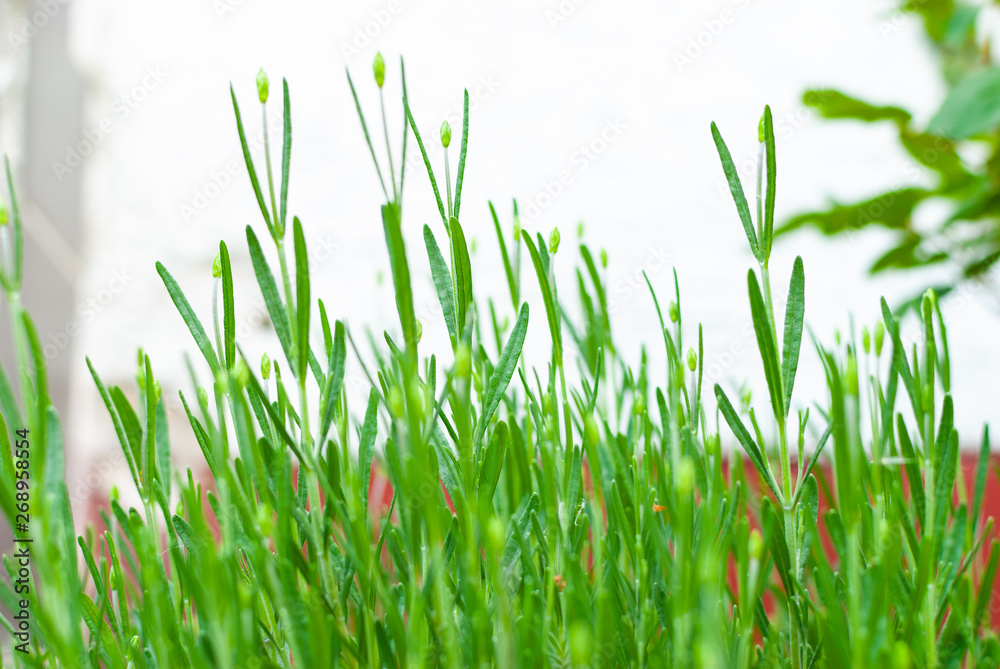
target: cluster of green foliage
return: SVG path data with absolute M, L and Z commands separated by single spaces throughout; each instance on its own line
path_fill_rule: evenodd
M 227 243 L 220 242 L 210 334 L 165 266 L 156 269 L 204 359 L 190 365 L 193 394 L 179 393 L 212 481 L 172 469 L 164 400 L 150 358 L 140 353 L 136 392 L 105 385 L 91 366 L 142 504 L 126 509 L 113 494 L 103 530 L 76 537 L 65 479 L 60 422 L 48 398 L 39 338 L 19 301 L 21 224 L 11 186 L 14 254 L 2 274 L 18 356 L 15 378 L 0 373 L 0 509 L 13 522 L 16 509 L 11 433 L 25 427 L 31 434 L 32 638 L 29 655 L 15 654 L 19 666 L 116 668 L 403 667 L 996 667 L 1000 643 L 990 627 L 992 585 L 1000 555 L 981 510 L 990 447 L 985 436 L 971 496 L 960 474 L 946 335 L 933 292 L 922 300 L 923 344 L 904 349 L 897 322 L 883 302 L 884 322 L 829 347 L 812 342 L 826 372 L 829 395 L 808 410 L 791 401 L 805 323 L 805 275 L 801 258 L 791 268 L 787 299 L 778 302 L 770 285 L 777 161 L 771 114 L 766 109 L 759 130 L 761 149 L 755 219 L 725 144 L 715 125 L 712 131 L 756 265 L 748 271 L 749 304 L 768 389 L 767 409 L 737 408 L 718 384 L 703 398 L 704 333 L 685 324 L 676 276 L 664 310 L 649 280 L 650 305 L 659 315 L 666 366 L 630 365 L 613 344 L 603 264 L 581 243 L 576 278 L 580 309 L 572 316 L 554 281 L 560 235 L 534 236 L 490 212 L 511 299 L 486 300 L 475 290 L 461 199 L 468 141 L 468 96 L 454 183 L 447 154 L 452 129 L 444 125 L 444 197 L 408 103 L 403 75 L 403 151 L 395 162 L 382 106 L 387 153 L 381 162 L 359 102 L 358 112 L 387 202 L 380 207 L 400 326 L 369 342 L 376 363 L 366 365 L 346 324 L 331 320 L 310 275 L 304 226 L 287 207 L 292 132 L 288 85 L 283 86 L 284 127 L 280 174 L 265 155 L 266 183 L 250 157 L 235 93 L 237 127 L 268 241 L 247 225 L 246 244 L 274 329 L 281 359 L 247 360 L 235 337 L 236 290 Z M 442 222 L 423 227 L 423 241 L 451 347 L 444 359 L 422 352 L 411 287 L 411 260 L 402 221 L 403 166 L 411 134 L 423 156 Z M 552 354 L 539 369 L 522 358 L 533 283 L 543 301 L 529 325 L 548 333 Z M 372 381 L 364 418 L 351 418 L 343 376 L 351 363 Z M 368 509 L 372 468 L 381 469 L 395 490 L 388 509 Z M 21 596 L 5 583 L 0 596 L 10 611 Z M 380 100 L 386 74 L 381 56 L 374 65 Z M 260 103 L 268 103 L 267 77 L 257 80 Z M 723 442 L 738 442 L 742 451 L 726 452 Z M 531 260 L 522 277 L 521 251 Z
M 903 17 L 911 15 L 920 19 L 948 90 L 934 117 L 924 125 L 915 120 L 912 113 L 899 106 L 868 103 L 832 89 L 809 90 L 802 100 L 825 118 L 895 125 L 900 148 L 910 157 L 901 171 L 904 183 L 895 182 L 888 190 L 852 203 L 834 203 L 829 209 L 795 215 L 779 228 L 779 234 L 808 225 L 827 235 L 851 235 L 869 226 L 881 226 L 893 232 L 894 244 L 871 264 L 871 273 L 936 266 L 946 267 L 949 278 L 933 288 L 940 298 L 966 282 L 974 282 L 1000 298 L 1000 279 L 995 273 L 1000 255 L 1000 68 L 991 59 L 986 22 L 989 3 L 971 4 L 949 0 L 906 0 L 898 13 L 882 22 L 880 28 L 885 38 L 893 39 Z M 937 205 L 928 209 L 931 222 L 914 223 L 915 215 L 924 203 Z M 919 308 L 919 296 L 903 306 Z

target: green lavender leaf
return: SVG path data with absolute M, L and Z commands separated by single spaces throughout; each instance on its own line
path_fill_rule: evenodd
M 785 319 L 782 359 L 782 382 L 784 401 L 784 415 L 788 415 L 800 351 L 804 317 L 804 275 L 803 264 L 801 256 L 797 256 L 794 264 L 789 288 Z
M 740 181 L 738 172 L 734 164 L 729 151 L 714 121 L 711 125 L 711 131 L 735 204 L 753 254 L 759 259 L 762 257 L 760 247 L 751 217 L 749 207 Z
M 252 187 L 265 222 L 270 233 L 274 236 L 275 231 L 269 211 L 260 187 L 259 181 L 257 175 L 246 139 L 241 117 L 234 90 L 231 84 L 230 88 L 232 101 L 236 119 L 238 132 L 244 159 L 250 179 Z
M 752 316 L 757 340 L 769 390 L 772 407 L 777 420 L 783 420 L 785 408 L 784 393 L 782 387 L 782 378 L 773 334 L 755 273 L 751 269 L 748 273 L 748 288 L 751 305 Z
M 182 317 L 203 356 L 208 363 L 213 375 L 219 373 L 219 364 L 217 355 L 212 346 L 201 323 L 181 289 L 172 276 L 161 263 L 157 261 L 156 268 L 175 306 Z
M 433 279 L 445 322 L 453 347 L 457 345 L 459 334 L 455 314 L 456 304 L 452 286 L 451 273 L 431 231 L 426 224 L 423 229 L 424 238 Z

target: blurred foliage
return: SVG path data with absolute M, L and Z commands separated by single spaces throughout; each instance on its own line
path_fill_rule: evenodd
M 863 101 L 836 90 L 810 90 L 802 96 L 805 103 L 827 119 L 850 119 L 867 123 L 890 123 L 897 129 L 900 146 L 914 161 L 906 173 L 912 184 L 894 184 L 892 188 L 851 204 L 835 202 L 827 209 L 800 214 L 785 222 L 778 231 L 780 235 L 809 225 L 827 235 L 850 235 L 870 226 L 879 226 L 895 232 L 891 247 L 872 263 L 871 273 L 942 265 L 953 270 L 944 284 L 933 287 L 942 296 L 965 282 L 974 281 L 1000 298 L 1000 282 L 992 275 L 1000 255 L 1000 69 L 991 59 L 989 38 L 981 36 L 989 29 L 986 7 L 945 0 L 919 0 L 902 4 L 899 12 L 883 21 L 880 28 L 887 37 L 907 18 L 919 17 L 948 90 L 933 118 L 926 124 L 917 123 L 910 112 L 898 106 L 882 106 Z M 914 225 L 914 214 L 922 204 L 932 201 L 946 204 L 929 224 Z M 905 305 L 919 305 L 919 296 Z

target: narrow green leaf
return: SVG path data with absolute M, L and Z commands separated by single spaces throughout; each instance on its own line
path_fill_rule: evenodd
M 226 369 L 232 370 L 235 363 L 235 315 L 233 279 L 229 253 L 224 241 L 220 241 L 220 251 L 222 275 L 223 295 L 224 330 L 224 361 Z
M 519 302 L 517 283 L 510 260 L 504 235 L 501 228 L 498 217 L 492 202 L 489 202 L 489 207 L 500 247 L 501 255 L 512 301 L 512 304 L 516 307 Z
M 367 409 L 361 431 L 359 450 L 360 482 L 362 489 L 365 509 L 367 512 L 373 453 L 375 441 L 377 434 L 377 420 L 378 394 L 374 388 L 370 393 Z
M 257 238 L 251 227 L 247 225 L 246 232 L 249 250 L 257 281 L 262 293 L 268 313 L 286 358 L 295 373 L 299 372 L 293 362 L 292 352 L 291 331 L 287 312 L 283 304 L 275 281 Z
M 979 514 L 985 489 L 986 480 L 989 467 L 990 455 L 991 451 L 988 426 L 984 426 L 983 436 L 977 464 L 973 503 L 971 516 L 973 535 L 978 524 Z
M 986 568 L 984 569 L 976 599 L 973 618 L 973 632 L 977 633 L 982 623 L 988 607 L 993 597 L 993 585 L 1000 559 L 1000 543 L 993 539 L 991 546 Z
M 20 290 L 23 273 L 23 225 L 16 190 L 14 186 L 13 176 L 9 158 L 5 156 L 5 169 L 11 208 L 11 217 L 13 225 L 13 252 L 14 270 L 12 280 L 13 288 Z
M 389 253 L 393 277 L 397 310 L 406 345 L 407 351 L 416 351 L 416 326 L 410 277 L 401 228 L 400 212 L 397 206 L 392 204 L 381 206 L 384 231 Z M 410 364 L 416 365 L 415 358 Z
M 794 263 L 789 288 L 785 319 L 782 360 L 782 372 L 784 403 L 784 412 L 787 417 L 790 407 L 791 399 L 800 350 L 804 317 L 804 275 L 803 264 L 801 256 L 797 256 Z
M 779 501 L 782 502 L 783 498 L 773 477 L 768 464 L 756 443 L 745 427 L 728 398 L 720 386 L 716 383 L 715 392 L 720 410 L 734 434 L 747 453 L 758 472 Z
M 335 332 L 332 352 L 329 363 L 330 372 L 324 387 L 324 406 L 318 442 L 325 442 L 327 433 L 333 419 L 334 410 L 340 400 L 345 374 L 346 353 L 345 330 L 342 321 L 336 321 L 335 326 Z
M 764 259 L 769 258 L 773 239 L 773 229 L 776 181 L 776 157 L 772 115 L 769 106 L 765 106 L 764 117 L 764 132 L 766 175 L 766 189 L 764 227 Z
M 453 347 L 457 344 L 459 335 L 455 315 L 455 300 L 452 287 L 451 273 L 431 231 L 426 224 L 423 229 L 424 239 L 432 275 L 443 316 Z
M 738 172 L 734 164 L 729 151 L 714 121 L 711 125 L 712 135 L 735 203 L 748 240 L 754 256 L 760 259 L 761 255 L 757 238 L 753 225 L 748 204 L 740 181 Z
M 245 163 L 247 168 L 251 183 L 253 189 L 260 209 L 270 233 L 274 236 L 275 232 L 270 213 L 261 190 L 258 178 L 255 170 L 246 139 L 241 117 L 234 90 L 231 84 L 230 88 L 232 100 L 237 123 L 237 127 Z
M 362 128 L 366 143 L 369 149 L 384 195 L 388 201 L 390 198 L 375 152 L 356 91 L 349 70 L 345 69 L 346 73 L 352 95 Z
M 282 159 L 282 178 L 280 190 L 280 217 L 281 227 L 284 228 L 286 221 L 291 149 L 292 143 L 292 135 L 289 90 L 287 80 L 283 78 L 283 136 Z
M 521 236 L 527 247 L 536 271 L 544 302 L 552 340 L 553 352 L 557 365 L 562 363 L 562 343 L 559 313 L 556 306 L 546 270 L 539 253 L 529 235 L 525 231 Z
M 457 325 L 459 333 L 464 334 L 473 301 L 471 263 L 463 229 L 457 218 L 452 217 L 450 221 L 449 228 L 451 236 L 451 254 L 454 288 L 455 292 Z
M 518 317 L 490 378 L 485 397 L 481 423 L 484 427 L 481 434 L 492 418 L 501 401 L 517 365 L 523 345 L 528 323 L 529 311 L 528 304 L 526 301 L 521 307 Z
M 440 193 L 427 152 L 423 143 L 410 109 L 408 102 L 405 97 L 403 101 L 406 117 L 419 147 L 424 164 L 429 177 L 440 215 L 446 228 L 448 227 L 448 219 Z
M 777 420 L 784 420 L 785 402 L 783 397 L 782 378 L 774 338 L 758 282 L 755 274 L 751 269 L 748 273 L 748 287 L 753 321 L 758 344 L 770 393 L 770 397 L 774 414 Z
M 893 316 L 884 298 L 880 298 L 884 324 L 889 333 L 893 343 L 893 358 L 897 369 L 902 379 L 909 395 L 914 413 L 918 421 L 923 421 L 922 400 L 922 394 L 916 386 L 913 377 L 906 354 L 906 350 L 901 341 L 898 323 Z
M 218 357 L 212 346 L 200 321 L 173 277 L 161 263 L 157 261 L 156 268 L 175 306 L 185 322 L 197 345 L 208 363 L 214 376 L 219 372 Z
M 296 296 L 297 324 L 296 333 L 298 337 L 297 346 L 297 359 L 299 374 L 298 378 L 303 382 L 308 372 L 309 348 L 309 325 L 311 308 L 310 291 L 310 283 L 307 251 L 301 224 L 298 217 L 293 217 L 294 233 L 294 243 L 296 270 Z
M 463 129 L 459 161 L 457 171 L 455 196 L 454 201 L 454 218 L 459 218 L 462 191 L 467 153 L 469 125 L 469 92 L 465 88 L 464 95 Z

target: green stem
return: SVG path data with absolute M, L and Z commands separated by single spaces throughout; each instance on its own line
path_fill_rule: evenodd
M 261 107 L 262 112 L 265 158 L 273 221 L 276 232 L 283 233 L 284 225 L 284 221 L 278 221 L 279 212 L 276 206 L 276 202 L 275 195 L 269 146 L 269 135 L 266 111 L 266 104 L 262 103 Z M 278 234 L 278 238 L 284 235 Z

